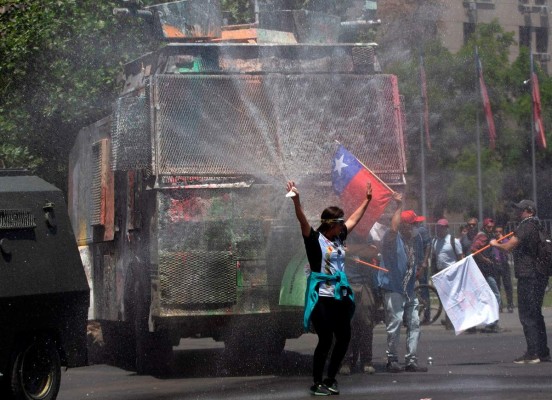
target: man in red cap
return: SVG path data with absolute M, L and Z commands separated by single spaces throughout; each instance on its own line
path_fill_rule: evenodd
M 500 292 L 496 280 L 497 270 L 498 266 L 493 253 L 493 249 L 490 247 L 474 256 L 474 259 L 494 294 L 500 307 L 501 302 Z M 489 218 L 485 218 L 483 221 L 483 230 L 476 235 L 472 243 L 471 252 L 474 253 L 488 245 L 493 238 L 494 240 L 494 233 L 495 223 L 493 219 Z M 496 333 L 500 332 L 497 320 L 496 322 L 486 326 L 482 331 L 486 333 Z
M 402 194 L 394 193 L 393 197 L 397 204 L 397 209 L 392 217 L 390 230 L 384 235 L 382 243 L 382 253 L 383 263 L 389 272 L 378 271 L 378 284 L 382 291 L 385 311 L 388 351 L 387 371 L 392 372 L 408 371 L 413 372 L 427 372 L 427 368 L 418 365 L 417 354 L 417 349 L 420 333 L 420 322 L 418 312 L 418 300 L 414 292 L 417 270 L 424 260 L 424 250 L 422 237 L 417 231 L 416 225 L 426 219 L 422 216 L 417 216 L 415 212 L 411 210 L 403 211 Z M 407 330 L 407 338 L 405 360 L 406 365 L 404 369 L 400 364 L 397 350 L 400 339 L 400 329 L 405 315 Z

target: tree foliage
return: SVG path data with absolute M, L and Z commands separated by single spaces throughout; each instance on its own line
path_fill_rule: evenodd
M 0 130 L 4 145 L 0 150 L 0 159 L 8 167 L 31 166 L 41 175 L 61 187 L 65 187 L 67 155 L 80 128 L 108 114 L 112 103 L 119 90 L 118 78 L 123 64 L 160 45 L 151 36 L 150 27 L 141 20 L 118 19 L 113 16 L 113 9 L 122 5 L 119 1 L 56 0 L 28 1 L 14 0 L 0 0 Z M 342 12 L 351 1 L 323 0 L 260 0 L 259 4 L 265 8 L 307 9 Z M 247 23 L 254 21 L 253 2 L 246 0 L 221 0 L 222 8 L 230 23 Z M 146 6 L 163 2 L 152 0 L 142 0 L 140 4 Z M 12 150 L 19 154 L 15 158 Z
M 418 77 L 420 54 L 424 56 L 427 79 L 432 149 L 426 151 L 428 204 L 437 217 L 445 209 L 473 215 L 477 209 L 476 142 L 476 122 L 479 118 L 484 203 L 486 215 L 501 212 L 506 201 L 531 197 L 531 99 L 528 85 L 523 84 L 529 77 L 529 52 L 522 48 L 519 57 L 512 65 L 508 61 L 508 51 L 513 42 L 513 34 L 504 31 L 497 22 L 478 25 L 477 34 L 456 54 L 451 53 L 438 41 L 436 21 L 441 5 L 439 0 L 427 0 L 420 2 L 390 2 L 387 11 L 395 5 L 400 18 L 380 15 L 388 21 L 380 30 L 378 56 L 385 72 L 398 74 L 407 114 L 407 135 L 409 154 L 409 194 L 420 198 L 420 91 Z M 29 167 L 58 186 L 65 187 L 68 154 L 79 129 L 107 115 L 119 90 L 118 76 L 122 64 L 161 45 L 151 37 L 150 27 L 141 20 L 116 19 L 111 10 L 122 5 L 114 0 L 95 2 L 84 0 L 50 0 L 34 1 L 0 0 L 0 129 L 1 135 L 0 160 L 7 167 Z M 479 95 L 473 54 L 475 44 L 479 51 L 498 133 L 497 148 L 493 151 L 488 148 L 488 135 Z M 307 9 L 343 15 L 354 0 L 258 0 L 261 8 Z M 546 187 L 552 184 L 552 153 L 548 150 L 537 152 L 537 167 L 541 216 L 552 216 L 552 207 Z M 228 23 L 248 23 L 254 21 L 253 1 L 245 0 L 220 0 Z M 552 80 L 538 68 L 545 127 L 551 127 Z M 153 0 L 144 1 L 143 6 L 161 2 Z
M 0 22 L 0 131 L 7 146 L 0 148 L 0 157 L 7 166 L 15 167 L 32 165 L 40 175 L 65 188 L 67 157 L 78 128 L 107 114 L 118 87 L 117 79 L 121 64 L 154 47 L 148 27 L 138 21 L 115 19 L 112 9 L 120 5 L 115 1 L 92 2 L 83 0 L 22 1 L 4 2 Z M 19 157 L 12 157 L 7 149 L 17 149 Z
M 528 49 L 522 49 L 519 57 L 511 66 L 508 61 L 509 49 L 514 43 L 514 33 L 504 31 L 497 21 L 478 25 L 476 33 L 457 54 L 452 54 L 436 40 L 428 40 L 422 45 L 411 48 L 407 61 L 393 62 L 387 65 L 386 70 L 397 74 L 407 108 L 409 156 L 409 190 L 413 196 L 420 198 L 420 127 L 421 104 L 419 80 L 420 52 L 423 51 L 427 81 L 432 150 L 426 149 L 426 171 L 428 206 L 434 217 L 440 217 L 444 210 L 462 213 L 466 216 L 477 215 L 478 204 L 477 155 L 477 131 L 479 126 L 481 161 L 484 215 L 499 215 L 507 210 L 508 201 L 531 197 L 530 135 L 531 99 L 528 86 L 523 83 L 530 76 Z M 476 72 L 474 50 L 477 46 L 490 101 L 497 133 L 496 150 L 490 150 L 487 124 L 483 111 Z M 550 150 L 538 152 L 539 182 L 549 181 Z M 539 75 L 541 90 L 542 106 L 545 111 L 550 103 L 551 80 L 540 71 Z M 552 210 L 545 206 L 540 209 L 541 215 L 552 215 Z M 547 194 L 541 184 L 543 197 Z M 547 118 L 544 126 L 551 126 Z

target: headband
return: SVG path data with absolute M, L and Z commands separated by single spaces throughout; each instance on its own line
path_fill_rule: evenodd
M 334 218 L 332 219 L 321 219 L 321 223 L 345 223 L 344 218 Z

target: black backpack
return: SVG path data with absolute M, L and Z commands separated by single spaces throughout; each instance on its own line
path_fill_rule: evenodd
M 552 276 L 552 240 L 550 236 L 544 227 L 540 224 L 538 220 L 533 220 L 533 222 L 536 226 L 538 231 L 539 240 L 537 244 L 537 250 L 536 254 L 537 264 L 537 269 L 541 272 L 548 276 Z

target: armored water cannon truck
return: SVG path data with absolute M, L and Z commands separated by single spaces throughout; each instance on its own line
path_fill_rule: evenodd
M 0 398 L 5 399 L 29 400 L 36 399 L 52 400 L 56 398 L 60 386 L 61 366 L 76 367 L 87 365 L 86 335 L 89 301 L 89 288 L 68 215 L 64 197 L 61 191 L 38 177 L 29 175 L 24 171 L 0 169 L 0 367 L 1 381 Z
M 379 74 L 374 44 L 339 44 L 340 18 L 302 10 L 268 10 L 259 14 L 258 22 L 247 26 L 221 26 L 222 19 L 218 1 L 187 0 L 149 7 L 142 12 L 168 44 L 125 65 L 121 96 L 114 102 L 112 114 L 81 130 L 70 155 L 69 205 L 74 231 L 92 274 L 92 318 L 101 324 L 106 350 L 112 337 L 125 337 L 139 373 L 145 373 L 169 363 L 172 347 L 185 337 L 208 337 L 225 342 L 226 349 L 235 355 L 281 353 L 287 339 L 301 336 L 304 286 L 286 277 L 286 269 L 295 268 L 293 255 L 305 253 L 290 199 L 285 198 L 285 181 L 290 178 L 300 183 L 305 209 L 314 225 L 324 207 L 341 202 L 331 190 L 331 164 L 337 141 L 353 151 L 357 157 L 389 184 L 404 184 L 405 165 L 402 110 L 396 76 Z M 301 293 L 291 301 L 289 292 Z

